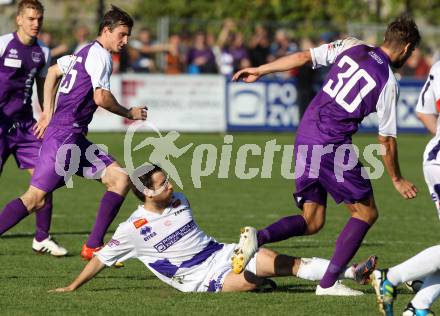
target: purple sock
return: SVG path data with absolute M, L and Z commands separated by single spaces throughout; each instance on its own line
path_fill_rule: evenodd
M 10 201 L 4 208 L 3 211 L 0 215 L 0 235 L 1 235 L 8 230 L 13 227 L 29 214 L 25 206 L 20 198 Z
M 44 205 L 41 209 L 36 212 L 36 227 L 35 238 L 39 243 L 49 237 L 49 232 L 51 224 L 52 212 L 52 198 L 48 196 Z
M 108 228 L 117 214 L 125 198 L 125 197 L 113 192 L 107 191 L 102 198 L 96 220 L 92 231 L 86 243 L 87 247 L 91 248 L 95 248 L 103 245 L 103 240 Z
M 336 247 L 327 270 L 320 282 L 320 286 L 323 288 L 331 287 L 337 281 L 339 276 L 350 261 L 354 257 L 370 227 L 369 224 L 361 220 L 351 217 L 340 234 L 336 242 Z
M 261 246 L 267 243 L 271 243 L 281 241 L 289 238 L 295 236 L 299 236 L 304 235 L 307 228 L 307 224 L 303 216 L 298 215 L 291 216 L 285 217 L 263 229 L 259 230 L 257 234 L 258 242 L 258 246 Z

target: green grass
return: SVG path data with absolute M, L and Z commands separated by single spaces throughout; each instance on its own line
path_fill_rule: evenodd
M 104 190 L 99 183 L 74 177 L 74 189 L 59 189 L 54 196 L 54 211 L 52 233 L 70 251 L 71 256 L 59 259 L 34 254 L 31 249 L 34 226 L 34 216 L 30 216 L 0 239 L 0 306 L 2 315 L 81 314 L 152 314 L 197 314 L 320 315 L 378 315 L 372 289 L 347 282 L 352 287 L 363 290 L 367 295 L 354 298 L 317 297 L 313 294 L 316 283 L 292 278 L 278 278 L 279 291 L 272 293 L 208 294 L 181 293 L 159 281 L 138 261 L 129 261 L 123 269 L 107 269 L 74 294 L 48 294 L 47 290 L 68 284 L 85 265 L 79 258 L 80 248 L 93 224 L 99 201 Z M 217 179 L 218 164 L 213 174 L 202 179 L 202 189 L 195 189 L 191 181 L 191 163 L 193 149 L 174 162 L 184 183 L 184 191 L 191 203 L 198 225 L 221 242 L 233 242 L 237 240 L 239 228 L 244 225 L 262 227 L 283 216 L 298 212 L 292 201 L 293 181 L 280 177 L 281 154 L 276 152 L 272 179 L 239 180 L 235 175 L 234 157 L 240 144 L 254 143 L 264 147 L 265 142 L 276 138 L 278 144 L 291 145 L 294 139 L 293 134 L 254 134 L 240 133 L 234 135 L 232 162 L 228 179 Z M 397 193 L 386 175 L 373 182 L 376 200 L 380 211 L 380 219 L 368 234 L 355 259 L 360 260 L 371 254 L 379 255 L 381 268 L 393 265 L 438 242 L 438 218 L 423 179 L 421 159 L 428 136 L 403 135 L 398 138 L 400 160 L 404 175 L 419 187 L 419 196 L 414 201 L 405 201 Z M 345 206 L 337 206 L 329 199 L 326 225 L 318 235 L 297 238 L 271 245 L 274 250 L 291 255 L 308 257 L 315 256 L 327 258 L 331 256 L 338 233 L 349 217 Z M 16 168 L 14 160 L 10 159 L 0 180 L 1 191 L 0 206 L 24 192 L 28 184 L 28 175 Z M 92 134 L 89 139 L 108 146 L 112 154 L 123 162 L 123 134 Z M 192 141 L 195 145 L 205 143 L 214 144 L 220 150 L 223 140 L 223 134 L 185 134 L 177 141 L 180 148 Z M 130 193 L 110 232 L 133 211 L 138 203 Z M 403 288 L 394 308 L 398 316 L 412 296 Z M 374 135 L 361 135 L 354 141 L 361 147 L 377 141 Z M 262 167 L 262 156 L 248 158 L 248 167 Z M 137 153 L 136 161 L 146 161 L 147 155 L 145 151 Z M 139 143 L 146 135 L 136 135 L 135 144 Z M 434 304 L 434 311 L 440 312 L 440 308 Z

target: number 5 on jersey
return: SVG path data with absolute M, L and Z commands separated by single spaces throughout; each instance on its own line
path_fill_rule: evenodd
M 337 77 L 338 79 L 335 85 L 332 79 L 328 80 L 327 84 L 323 87 L 323 91 L 327 93 L 331 97 L 348 112 L 351 113 L 355 111 L 362 101 L 365 96 L 375 88 L 376 83 L 372 77 L 363 69 L 360 69 L 358 64 L 352 59 L 346 55 L 341 58 L 338 64 L 339 69 L 348 64 L 349 67 L 343 72 L 338 73 Z M 355 86 L 359 86 L 358 83 L 363 78 L 367 83 L 357 93 L 353 100 L 349 103 L 345 100 L 348 94 L 352 91 Z M 344 79 L 349 79 L 349 80 L 344 84 Z
M 72 61 L 71 61 L 59 88 L 59 92 L 66 94 L 68 94 L 71 90 L 72 89 L 76 79 L 77 75 L 77 70 L 73 69 L 75 65 L 77 62 L 81 63 L 82 61 L 82 57 L 72 56 Z

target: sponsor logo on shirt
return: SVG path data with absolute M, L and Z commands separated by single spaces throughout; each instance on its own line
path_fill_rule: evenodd
M 33 61 L 36 63 L 39 63 L 40 62 L 42 58 L 42 54 L 39 52 L 32 52 L 31 56 Z
M 368 54 L 379 64 L 383 64 L 383 61 L 375 52 L 371 51 Z
M 191 221 L 180 228 L 171 234 L 166 237 L 155 245 L 154 246 L 154 247 L 159 253 L 163 252 L 174 244 L 197 227 L 194 221 L 192 219 Z
M 147 219 L 143 218 L 139 219 L 133 222 L 133 226 L 134 225 L 136 229 L 138 229 L 143 226 L 147 224 L 148 223 Z
M 111 248 L 117 246 L 121 245 L 120 244 L 120 241 L 119 241 L 115 239 L 111 239 L 107 244 L 107 246 Z
M 342 46 L 342 41 L 338 40 L 328 44 L 328 49 L 335 49 Z
M 156 232 L 152 232 L 152 228 L 148 226 L 144 226 L 140 231 L 140 233 L 143 237 L 144 235 L 144 241 L 147 241 L 152 238 L 156 236 L 157 234 Z
M 182 213 L 182 212 L 186 210 L 186 208 L 178 210 L 175 212 L 174 211 L 174 215 L 177 216 Z
M 16 49 L 12 48 L 9 50 L 9 54 L 8 57 L 11 58 L 18 58 L 18 51 Z
M 22 60 L 17 59 L 5 58 L 4 61 L 4 65 L 8 67 L 19 68 L 21 68 Z

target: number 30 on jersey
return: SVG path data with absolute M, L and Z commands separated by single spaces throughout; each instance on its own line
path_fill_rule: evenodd
M 375 88 L 376 84 L 373 78 L 352 59 L 346 55 L 341 58 L 338 64 L 339 69 L 348 64 L 349 67 L 343 72 L 337 74 L 338 79 L 336 83 L 330 78 L 322 90 L 335 99 L 335 101 L 344 108 L 347 112 L 351 113 L 355 111 L 362 101 L 365 96 Z M 353 100 L 349 103 L 345 100 L 348 95 L 362 78 L 367 82 L 357 93 Z M 344 84 L 344 79 L 350 79 Z

